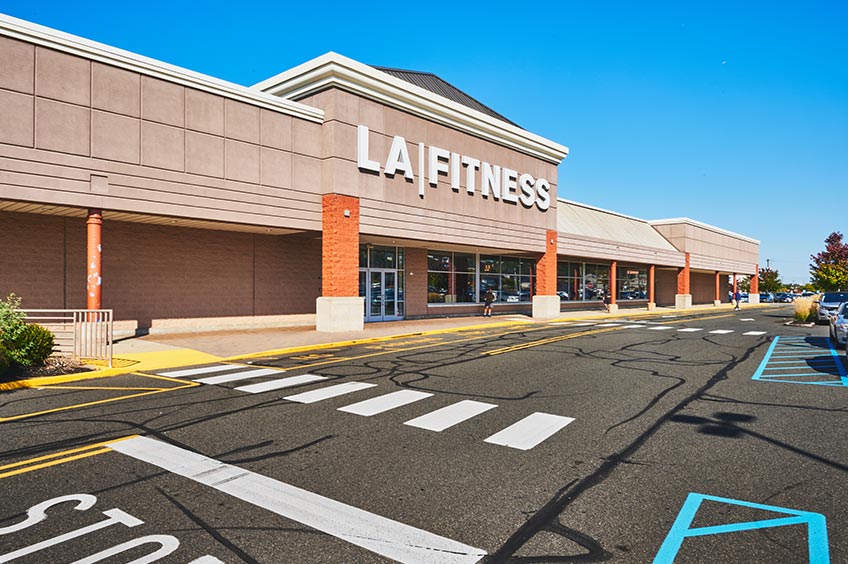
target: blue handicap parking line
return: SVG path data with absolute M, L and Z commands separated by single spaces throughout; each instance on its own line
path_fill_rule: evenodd
M 826 386 L 841 386 L 848 387 L 848 374 L 842 360 L 830 339 L 820 338 L 783 338 L 776 336 L 751 379 L 755 380 Z M 789 355 L 783 351 L 789 346 L 797 349 Z M 823 381 L 809 381 L 810 377 L 820 377 Z M 787 345 L 786 341 L 792 341 L 791 345 Z
M 830 564 L 826 520 L 823 515 L 816 513 L 695 493 L 689 493 L 686 500 L 654 560 L 652 564 L 672 564 L 686 538 L 695 537 L 802 524 L 807 526 L 808 550 L 809 564 Z M 712 526 L 692 528 L 691 525 L 704 500 L 789 515 L 788 517 L 774 518 L 745 522 L 741 522 Z

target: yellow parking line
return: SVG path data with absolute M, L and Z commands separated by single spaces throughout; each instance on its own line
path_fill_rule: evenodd
M 0 479 L 7 477 L 24 473 L 100 454 L 112 450 L 105 445 L 137 437 L 138 435 L 128 436 L 74 448 L 44 456 L 37 457 L 6 465 L 0 467 Z M 18 468 L 15 470 L 1 472 L 12 468 Z M 49 461 L 38 464 L 36 464 L 42 461 Z
M 54 385 L 50 386 L 44 386 L 44 388 L 57 389 L 86 390 L 108 390 L 143 391 L 165 390 L 170 388 L 157 388 L 135 387 L 130 387 L 90 386 L 75 386 Z
M 174 382 L 178 382 L 182 385 L 166 388 L 156 388 L 148 391 L 116 397 L 70 405 L 51 409 L 5 417 L 0 417 L 0 423 L 12 421 L 75 409 L 94 406 L 112 402 L 135 398 L 178 390 L 202 385 L 200 383 L 182 380 L 177 380 L 165 377 L 133 373 L 133 375 L 151 378 L 161 379 Z
M 521 344 L 483 352 L 480 354 L 491 356 L 522 350 L 579 337 L 603 333 L 623 329 L 620 327 L 609 328 L 584 331 L 559 336 Z

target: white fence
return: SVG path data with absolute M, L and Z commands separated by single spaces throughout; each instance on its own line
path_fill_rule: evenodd
M 113 340 L 113 310 L 26 309 L 24 309 L 27 323 L 36 323 L 50 330 L 55 335 L 55 351 L 61 354 L 73 356 L 78 359 L 105 361 L 112 368 Z

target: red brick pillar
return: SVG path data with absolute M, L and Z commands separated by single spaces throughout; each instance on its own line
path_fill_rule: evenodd
M 737 281 L 737 275 L 735 272 L 732 276 L 733 297 L 735 300 L 736 296 L 736 294 L 738 290 Z
M 560 302 L 559 297 L 556 293 L 557 285 L 557 230 L 547 230 L 545 240 L 545 252 L 538 260 L 536 264 L 536 277 L 535 294 L 533 295 L 532 312 L 533 317 L 548 319 L 559 316 L 560 308 Z
M 678 269 L 677 284 L 677 293 L 675 297 L 675 307 L 678 309 L 685 309 L 692 306 L 692 300 L 690 284 L 690 255 L 687 251 L 685 254 L 685 263 L 684 267 Z
M 359 264 L 359 198 L 334 194 L 325 194 L 322 199 L 322 297 L 351 297 L 358 296 Z
M 611 261 L 610 266 L 610 279 L 609 283 L 610 287 L 610 305 L 616 305 L 617 289 L 617 261 Z
M 655 307 L 655 265 L 649 265 L 648 272 L 648 310 L 653 310 Z
M 755 268 L 754 270 L 755 274 L 751 277 L 750 288 L 750 294 L 758 294 L 759 292 L 758 284 L 759 270 L 759 265 L 755 263 Z
M 717 303 L 721 301 L 720 290 L 720 272 L 716 270 L 715 275 L 715 295 L 714 299 Z
M 547 230 L 546 235 L 546 251 L 538 260 L 536 264 L 536 280 L 535 295 L 546 296 L 556 295 L 557 277 L 557 231 L 553 230 Z
M 87 309 L 92 310 L 102 309 L 101 291 L 102 287 L 102 211 L 99 209 L 89 209 L 87 220 Z
M 358 198 L 335 194 L 327 194 L 322 197 L 322 287 L 321 295 L 316 302 L 316 327 L 317 331 L 335 332 L 363 329 L 364 317 L 363 298 L 359 297 L 359 229 L 360 207 Z

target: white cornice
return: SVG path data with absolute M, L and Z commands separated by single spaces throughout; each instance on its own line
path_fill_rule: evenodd
M 247 103 L 256 106 L 315 122 L 322 123 L 324 114 L 322 110 L 267 94 L 242 86 L 106 45 L 6 15 L 0 13 L 0 35 L 13 38 L 143 74 Z
M 335 53 L 330 52 L 254 85 L 252 88 L 290 99 L 299 99 L 334 86 L 427 119 L 545 160 L 558 165 L 568 154 L 568 148 L 508 123 L 443 97 L 372 67 Z
M 718 233 L 758 245 L 760 244 L 760 241 L 740 234 L 707 224 L 688 218 L 682 217 L 684 218 L 675 218 L 647 221 L 651 226 L 660 225 L 688 224 L 697 227 L 709 230 Z

